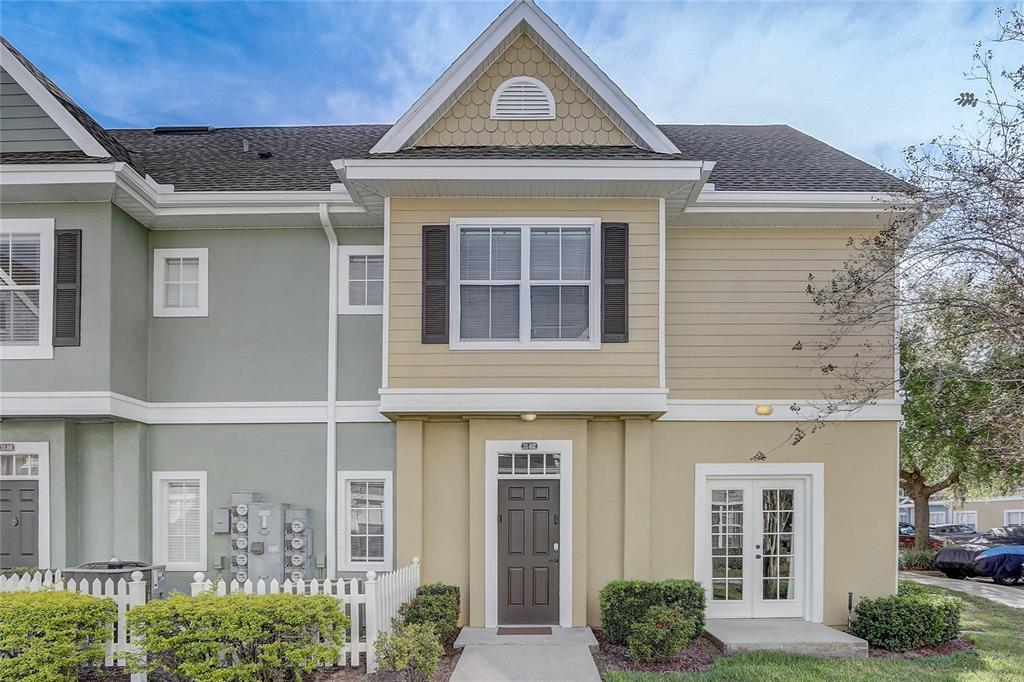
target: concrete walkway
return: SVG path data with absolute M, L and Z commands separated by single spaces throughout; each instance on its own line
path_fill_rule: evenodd
M 924 584 L 931 585 L 982 597 L 1011 608 L 1024 609 L 1024 585 L 1010 586 L 1004 586 L 996 584 L 986 579 L 968 579 L 958 580 L 942 577 L 912 572 L 901 572 L 900 577 Z
M 868 656 L 868 645 L 866 641 L 832 627 L 796 619 L 708 619 L 704 632 L 726 655 L 753 652 L 782 652 L 832 658 L 862 658 Z
M 563 629 L 554 627 L 551 635 L 498 635 L 493 628 L 463 628 L 455 646 L 464 650 L 449 682 L 601 682 L 589 648 L 597 644 L 589 628 Z

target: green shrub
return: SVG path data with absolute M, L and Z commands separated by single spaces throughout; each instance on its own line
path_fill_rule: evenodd
M 663 598 L 664 602 L 667 606 L 679 609 L 684 617 L 694 624 L 695 629 L 691 639 L 695 639 L 704 629 L 704 614 L 706 606 L 705 597 L 705 590 L 701 584 L 693 580 L 670 579 L 662 582 Z
M 936 551 L 928 549 L 901 549 L 899 553 L 899 566 L 900 570 L 927 570 L 932 569 Z
M 411 682 L 422 682 L 432 678 L 443 652 L 433 625 L 429 623 L 420 624 L 397 624 L 393 633 L 380 635 L 375 643 L 377 663 L 382 669 L 397 673 Z
M 650 608 L 654 606 L 665 605 L 679 609 L 685 619 L 694 624 L 693 639 L 703 631 L 705 602 L 704 589 L 699 583 L 689 580 L 644 581 L 640 580 L 617 580 L 609 583 L 601 590 L 599 601 L 602 626 L 606 639 L 616 644 L 626 644 L 633 626 L 645 618 Z
M 109 626 L 117 619 L 117 608 L 112 600 L 61 591 L 46 591 L 37 593 L 20 592 L 0 595 L 0 681 L 57 682 L 74 679 L 79 665 L 101 665 L 104 657 L 104 644 L 109 637 Z
M 461 607 L 461 598 L 459 586 L 446 584 L 437 582 L 425 584 L 417 588 L 416 592 L 416 596 L 444 594 L 450 594 L 454 596 L 457 606 Z
M 696 634 L 695 623 L 686 619 L 680 609 L 662 605 L 657 605 L 650 608 L 644 618 L 634 624 L 627 639 L 630 656 L 639 662 L 652 663 L 664 661 L 680 652 Z
M 931 594 L 926 586 L 920 583 L 915 582 L 911 580 L 900 580 L 898 584 L 898 594 L 901 596 L 912 596 L 927 595 Z
M 323 595 L 250 595 L 238 593 L 226 596 L 207 594 L 194 597 L 176 594 L 165 600 L 156 600 L 131 610 L 127 616 L 132 637 L 142 636 L 142 652 L 148 659 L 135 661 L 133 667 L 139 671 L 162 672 L 197 682 L 222 682 L 298 680 L 317 668 L 335 664 L 350 622 L 334 597 Z
M 904 593 L 897 596 L 862 600 L 854 610 L 855 617 L 851 624 L 851 633 L 868 641 L 871 646 L 896 652 L 901 652 L 925 646 L 937 645 L 953 640 L 959 633 L 962 602 L 959 598 L 928 594 L 911 589 L 911 594 Z
M 399 616 L 405 624 L 432 624 L 435 633 L 441 642 L 448 643 L 458 630 L 459 608 L 456 595 L 449 592 L 444 593 L 426 594 L 415 597 L 410 601 L 402 605 L 399 610 Z

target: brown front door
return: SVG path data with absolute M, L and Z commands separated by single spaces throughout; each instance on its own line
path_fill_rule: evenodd
M 559 481 L 550 479 L 533 480 L 501 479 L 498 483 L 498 624 L 559 624 L 559 554 L 557 547 L 559 540 Z
M 0 569 L 16 567 L 38 567 L 38 496 L 39 482 L 35 480 L 0 480 Z

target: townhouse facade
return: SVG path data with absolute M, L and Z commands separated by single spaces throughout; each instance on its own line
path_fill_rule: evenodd
M 10 43 L 3 41 L 0 80 L 0 504 L 3 564 L 63 567 L 114 556 L 165 565 L 172 585 L 183 586 L 195 571 L 228 577 L 336 577 L 391 570 L 421 557 L 424 579 L 460 584 L 467 624 L 598 624 L 597 593 L 612 578 L 693 577 L 706 585 L 710 617 L 793 617 L 831 624 L 846 622 L 848 594 L 878 596 L 895 590 L 899 402 L 894 396 L 830 421 L 794 447 L 786 442 L 841 386 L 795 345 L 830 333 L 805 291 L 810 272 L 825 280 L 850 255 L 849 242 L 885 226 L 895 181 L 888 175 L 788 126 L 655 125 L 532 0 L 513 1 L 395 124 L 246 128 L 170 127 L 139 130 L 105 130 Z M 838 344 L 832 361 L 853 364 L 865 337 L 892 353 L 893 323 L 884 319 Z

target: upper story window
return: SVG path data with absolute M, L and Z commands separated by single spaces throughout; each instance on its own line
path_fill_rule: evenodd
M 497 88 L 491 100 L 491 119 L 530 120 L 555 119 L 555 103 L 550 89 L 542 82 L 535 78 L 525 76 L 508 79 Z
M 382 246 L 339 246 L 339 277 L 340 281 L 339 314 L 381 314 L 383 310 L 384 284 L 384 251 Z
M 599 344 L 598 315 L 597 259 L 600 222 L 596 219 L 544 221 L 483 219 L 453 221 L 451 347 L 485 349 L 597 348 Z
M 50 219 L 2 219 L 0 223 L 0 357 L 7 359 L 48 359 L 53 357 L 53 341 L 52 337 L 53 305 L 54 221 Z
M 159 317 L 208 317 L 208 248 L 186 248 L 184 249 L 155 249 L 153 271 L 154 284 L 153 299 L 153 315 Z

